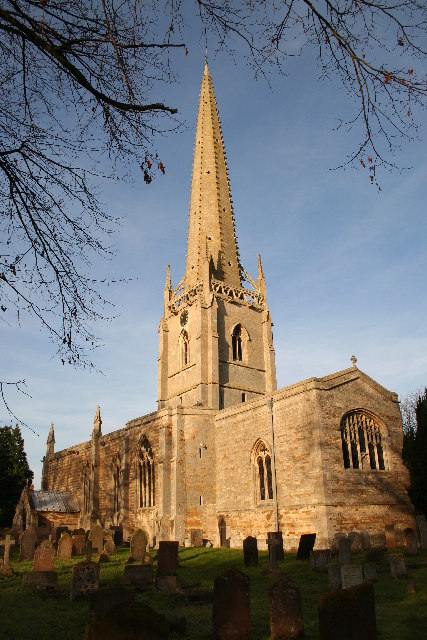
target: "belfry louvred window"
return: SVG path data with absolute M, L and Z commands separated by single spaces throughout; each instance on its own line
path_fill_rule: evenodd
M 240 324 L 237 324 L 233 331 L 232 338 L 232 343 L 233 361 L 242 361 L 242 328 Z
M 263 441 L 259 441 L 254 450 L 255 481 L 256 487 L 256 500 L 258 501 L 273 500 L 273 485 L 272 472 L 271 455 L 269 450 Z
M 144 435 L 139 446 L 138 457 L 137 482 L 138 484 L 138 504 L 139 508 L 145 508 L 155 506 L 155 469 L 153 453 L 149 441 Z
M 341 434 L 344 468 L 382 470 L 386 470 L 381 430 L 379 425 L 375 418 L 363 410 L 346 413 L 341 422 Z

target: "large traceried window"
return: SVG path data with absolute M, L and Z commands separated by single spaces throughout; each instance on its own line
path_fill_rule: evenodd
M 272 500 L 273 498 L 273 488 L 272 467 L 271 454 L 268 448 L 264 442 L 260 440 L 255 446 L 253 456 L 255 483 L 255 493 L 257 502 L 261 501 Z
M 341 434 L 344 468 L 382 470 L 386 469 L 382 439 L 382 436 L 379 424 L 373 416 L 362 410 L 358 410 L 347 413 L 341 421 Z
M 137 470 L 138 500 L 138 508 L 144 508 L 155 506 L 155 470 L 154 459 L 151 446 L 146 436 L 144 436 L 141 440 L 138 453 Z

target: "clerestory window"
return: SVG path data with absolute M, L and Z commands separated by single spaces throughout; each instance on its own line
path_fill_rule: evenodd
M 386 469 L 382 439 L 381 429 L 375 418 L 363 410 L 346 413 L 341 422 L 341 434 L 344 468 L 382 470 Z

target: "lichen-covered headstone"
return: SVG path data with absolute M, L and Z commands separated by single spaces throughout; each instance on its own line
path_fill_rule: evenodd
M 335 591 L 321 596 L 318 605 L 320 640 L 347 640 L 352 639 L 377 640 L 374 589 L 372 584 L 366 583 L 341 591 Z
M 144 554 L 145 554 L 148 540 L 146 533 L 141 529 L 137 529 L 132 536 L 130 542 L 130 548 L 129 561 L 137 562 L 141 562 Z
M 91 561 L 83 561 L 73 566 L 72 571 L 72 576 L 70 597 L 71 601 L 80 596 L 86 596 L 99 589 L 100 568 L 99 564 Z
M 73 541 L 72 536 L 68 533 L 63 533 L 60 538 L 58 542 L 57 553 L 57 560 L 67 560 L 71 559 L 72 555 L 73 545 Z
M 272 640 L 296 640 L 302 636 L 304 632 L 304 626 L 302 612 L 300 589 L 298 584 L 286 578 L 283 578 L 269 589 L 270 627 Z
M 24 561 L 33 560 L 35 551 L 36 539 L 36 535 L 34 529 L 30 527 L 23 532 L 20 539 L 20 561 Z
M 258 554 L 257 539 L 252 536 L 248 536 L 243 542 L 243 547 L 244 563 L 246 567 L 251 566 L 258 566 Z
M 213 638 L 216 640 L 250 640 L 250 578 L 236 569 L 232 568 L 224 572 L 214 580 L 213 619 Z
M 104 537 L 103 528 L 99 524 L 95 524 L 90 531 L 89 536 L 90 541 L 91 539 L 93 553 L 100 553 L 103 549 L 103 541 Z
M 55 549 L 50 541 L 46 540 L 39 545 L 35 550 L 33 568 L 33 572 L 42 571 L 54 571 Z
M 201 529 L 191 529 L 191 546 L 194 547 L 202 547 L 203 545 L 203 530 Z
M 157 575 L 175 575 L 177 570 L 178 562 L 178 541 L 160 541 L 159 544 L 158 556 Z
M 350 588 L 363 583 L 363 571 L 361 565 L 357 565 L 349 564 L 341 567 L 341 581 L 343 590 Z

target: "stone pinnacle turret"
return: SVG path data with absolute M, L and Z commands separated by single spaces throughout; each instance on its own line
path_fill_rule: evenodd
M 185 287 L 187 291 L 203 278 L 205 264 L 212 258 L 215 277 L 232 286 L 242 286 L 231 197 L 222 134 L 211 77 L 206 62 L 201 88 L 195 144 L 191 194 Z

